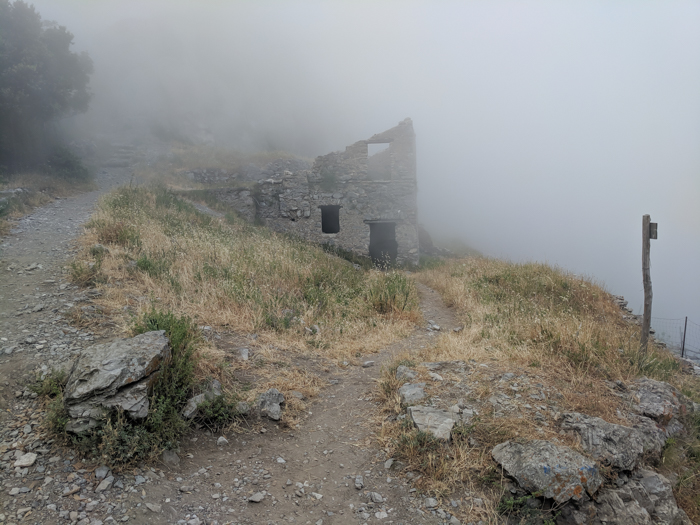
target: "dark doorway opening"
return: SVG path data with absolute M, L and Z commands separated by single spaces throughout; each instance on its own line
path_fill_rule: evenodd
M 370 256 L 375 264 L 381 266 L 387 266 L 392 265 L 395 261 L 397 256 L 398 244 L 396 240 L 395 226 L 396 222 L 369 222 L 370 230 L 370 237 L 369 250 Z
M 340 205 L 326 205 L 320 207 L 322 214 L 322 232 L 330 234 L 337 233 L 340 231 L 339 214 Z

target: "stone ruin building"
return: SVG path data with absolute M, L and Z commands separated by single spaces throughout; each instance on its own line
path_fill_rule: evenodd
M 407 118 L 393 128 L 346 147 L 344 151 L 330 153 L 316 158 L 310 169 L 285 170 L 268 179 L 258 181 L 254 190 L 232 187 L 215 190 L 219 199 L 227 203 L 247 219 L 261 222 L 274 230 L 295 235 L 315 243 L 328 244 L 372 258 L 375 262 L 418 263 L 419 251 L 417 216 L 417 201 L 415 137 L 411 119 Z M 385 145 L 383 149 L 373 154 L 371 150 L 378 144 Z

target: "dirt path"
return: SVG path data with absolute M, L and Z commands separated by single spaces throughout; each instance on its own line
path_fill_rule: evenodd
M 410 473 L 402 473 L 399 462 L 389 467 L 385 453 L 376 446 L 375 434 L 381 426 L 373 391 L 382 366 L 396 353 L 432 345 L 436 334 L 418 326 L 410 336 L 373 356 L 374 366 L 331 369 L 331 384 L 310 404 L 308 415 L 294 431 L 284 430 L 265 419 L 259 432 L 224 436 L 228 443 L 217 445 L 220 436 L 197 430 L 185 438 L 179 451 L 180 465 L 170 468 L 164 465 L 140 468 L 116 474 L 109 489 L 95 491 L 104 475 L 92 465 L 83 465 L 68 450 L 55 450 L 39 429 L 44 414 L 25 386 L 37 373 L 71 361 L 83 348 L 97 342 L 100 336 L 68 326 L 62 314 L 87 299 L 83 292 L 68 284 L 62 268 L 73 255 L 72 243 L 100 194 L 115 185 L 127 183 L 130 175 L 127 168 L 107 168 L 99 175 L 100 190 L 55 202 L 22 219 L 11 235 L 1 244 L 0 299 L 0 406 L 3 410 L 0 431 L 0 523 L 76 523 L 99 525 L 113 520 L 134 523 L 275 523 L 331 524 L 394 523 L 449 523 L 449 513 L 425 510 L 423 497 L 410 486 Z M 456 320 L 435 292 L 419 284 L 422 314 L 447 330 L 456 326 Z M 38 453 L 36 463 L 27 468 L 13 467 L 19 449 Z M 248 500 L 254 493 L 262 497 L 259 503 Z M 361 489 L 355 486 L 361 475 Z

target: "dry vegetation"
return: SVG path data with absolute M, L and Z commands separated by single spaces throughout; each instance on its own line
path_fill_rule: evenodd
M 113 313 L 125 332 L 130 331 L 134 321 L 154 309 L 189 318 L 222 333 L 257 334 L 257 340 L 247 342 L 257 357 L 249 362 L 241 362 L 228 353 L 210 345 L 198 351 L 206 353 L 206 359 L 199 359 L 199 378 L 212 376 L 215 369 L 227 372 L 219 378 L 229 382 L 238 372 L 252 372 L 257 378 L 255 388 L 240 395 L 252 399 L 258 391 L 274 386 L 284 392 L 294 389 L 309 395 L 315 394 L 320 383 L 302 375 L 290 362 L 294 355 L 311 354 L 325 360 L 353 362 L 363 355 L 374 352 L 406 334 L 419 317 L 415 286 L 403 273 L 356 270 L 351 264 L 316 247 L 243 222 L 232 215 L 216 218 L 205 215 L 166 189 L 122 188 L 105 197 L 88 225 L 82 239 L 83 251 L 71 269 L 74 282 L 100 288 L 103 293 L 98 306 Z M 289 413 L 290 423 L 294 421 L 294 409 Z M 107 250 L 94 246 L 99 243 Z
M 695 377 L 681 374 L 679 362 L 664 349 L 652 346 L 646 356 L 638 353 L 639 328 L 623 319 L 620 310 L 606 291 L 589 280 L 542 264 L 515 264 L 497 260 L 472 257 L 433 265 L 417 274 L 416 279 L 440 292 L 447 305 L 455 307 L 464 327 L 461 332 L 442 334 L 435 347 L 401 356 L 383 374 L 378 393 L 388 414 L 402 413 L 397 391 L 402 382 L 395 380 L 395 369 L 400 364 L 415 364 L 425 361 L 459 361 L 488 364 L 488 368 L 473 366 L 468 380 L 475 385 L 469 399 L 476 405 L 491 407 L 485 401 L 500 388 L 493 379 L 509 371 L 559 393 L 556 410 L 583 412 L 616 423 L 625 424 L 620 398 L 611 391 L 610 381 L 629 381 L 641 375 L 669 382 L 697 401 L 700 388 Z M 539 424 L 526 412 L 497 415 L 494 410 L 482 410 L 469 427 L 456 427 L 452 443 L 446 445 L 415 429 L 406 420 L 383 424 L 383 439 L 389 453 L 404 460 L 411 469 L 421 473 L 420 488 L 441 497 L 459 488 L 484 500 L 483 506 L 467 507 L 463 518 L 469 521 L 483 520 L 495 522 L 515 504 L 503 495 L 501 472 L 495 469 L 489 452 L 495 445 L 510 439 L 550 439 L 578 449 L 578 443 L 569 436 L 559 435 L 557 426 L 548 413 L 549 427 Z M 699 467 L 700 449 L 696 425 L 690 421 L 691 431 L 684 440 L 670 440 L 659 467 L 662 472 L 681 474 L 675 489 L 679 503 L 694 520 L 700 516 L 696 477 Z M 428 395 L 448 396 L 446 390 L 433 384 L 419 366 L 419 380 L 426 381 Z M 552 514 L 542 513 L 540 522 Z

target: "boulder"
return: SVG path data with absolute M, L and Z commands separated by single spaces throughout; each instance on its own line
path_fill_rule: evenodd
M 419 430 L 433 434 L 436 438 L 447 441 L 451 440 L 451 431 L 455 423 L 460 420 L 460 415 L 452 412 L 423 406 L 412 406 L 407 409 L 408 415 Z
M 573 431 L 579 435 L 583 448 L 593 457 L 604 463 L 621 470 L 629 471 L 634 469 L 645 452 L 645 437 L 643 431 L 625 426 L 609 423 L 600 418 L 593 417 L 578 413 L 565 413 L 560 427 L 564 430 Z
M 200 405 L 206 402 L 211 401 L 222 395 L 221 390 L 221 383 L 217 380 L 213 380 L 209 385 L 207 391 L 194 396 L 188 400 L 181 413 L 182 417 L 186 419 L 190 419 L 195 416 Z
M 592 461 L 567 447 L 559 446 L 544 440 L 535 440 L 524 444 L 508 441 L 498 445 L 492 451 L 492 456 L 510 476 L 516 479 L 521 488 L 530 493 L 538 493 L 547 498 L 552 498 L 558 503 L 564 503 L 570 499 L 579 500 L 587 493 L 594 494 L 602 484 L 603 480 L 597 465 Z
M 691 523 L 684 511 L 678 507 L 673 494 L 671 484 L 664 476 L 649 470 L 638 469 L 628 481 L 619 487 L 606 487 L 599 492 L 595 500 L 588 500 L 564 506 L 556 524 L 577 524 L 606 525 L 610 524 L 629 525 L 690 525 Z
M 422 400 L 426 397 L 424 391 L 425 383 L 420 383 L 410 384 L 410 383 L 402 386 L 399 390 L 400 400 L 403 405 L 411 405 L 416 403 Z
M 144 419 L 149 413 L 148 391 L 158 376 L 161 365 L 170 359 L 171 353 L 168 341 L 162 330 L 141 334 L 131 339 L 121 339 L 108 343 L 94 345 L 85 349 L 75 362 L 69 375 L 64 394 L 64 403 L 70 419 L 66 427 L 69 432 L 80 433 L 97 426 L 108 410 L 115 408 L 123 411 L 133 419 Z
M 272 388 L 259 396 L 257 400 L 257 407 L 262 415 L 276 421 L 280 420 L 281 416 L 281 404 L 283 404 L 285 400 L 284 395 L 275 388 Z

